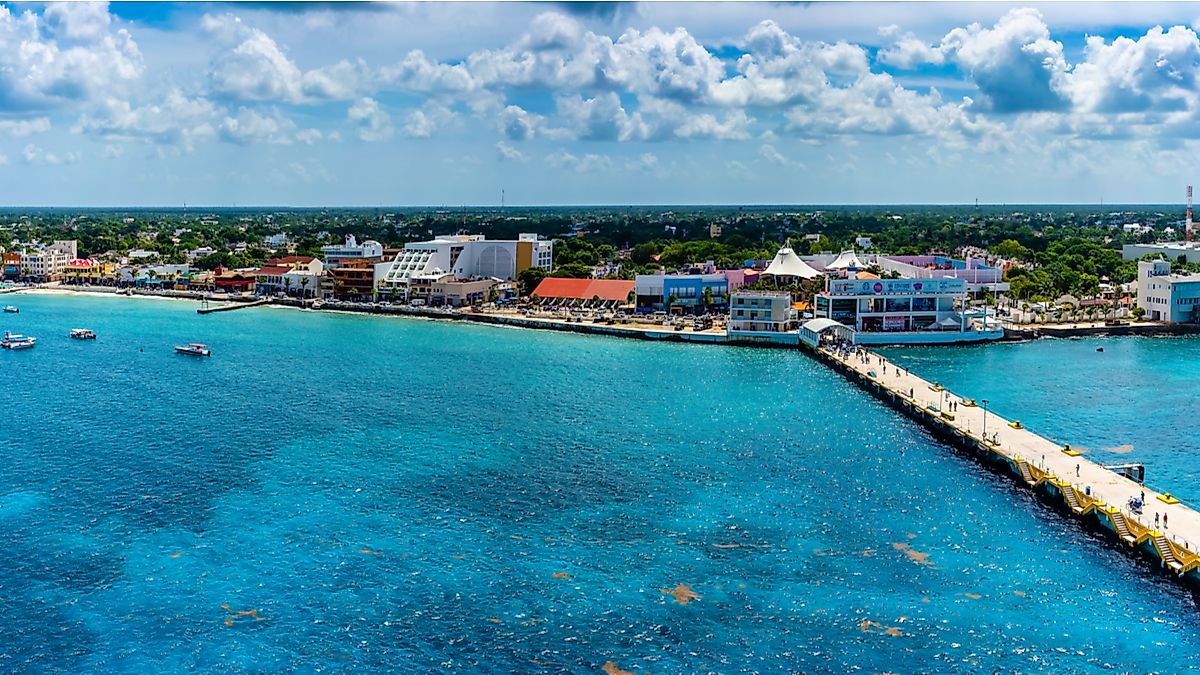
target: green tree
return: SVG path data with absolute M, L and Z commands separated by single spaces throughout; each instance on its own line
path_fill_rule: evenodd
M 988 249 L 994 254 L 1003 258 L 1021 260 L 1032 260 L 1034 255 L 1032 250 L 1018 242 L 1012 239 L 1006 239 Z
M 518 276 L 518 283 L 521 296 L 530 296 L 544 278 L 548 276 L 546 270 L 540 267 L 531 267 L 522 271 Z

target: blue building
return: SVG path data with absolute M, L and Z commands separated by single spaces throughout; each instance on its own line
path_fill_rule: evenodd
M 635 282 L 636 302 L 637 308 L 660 310 L 668 306 L 685 308 L 686 311 L 702 311 L 706 308 L 705 301 L 705 289 L 710 291 L 712 302 L 708 307 L 714 309 L 727 307 L 730 288 L 729 280 L 724 273 L 709 274 L 657 275 L 637 275 Z

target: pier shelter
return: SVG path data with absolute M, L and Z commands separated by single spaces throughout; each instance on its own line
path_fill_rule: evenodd
M 854 329 L 830 318 L 816 318 L 807 321 L 800 326 L 800 339 L 809 345 L 815 347 L 819 346 L 823 336 L 839 338 L 847 342 L 854 343 Z

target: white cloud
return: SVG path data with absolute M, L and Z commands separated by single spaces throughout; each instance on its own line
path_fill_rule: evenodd
M 348 109 L 347 118 L 356 128 L 358 137 L 364 141 L 372 142 L 390 139 L 394 132 L 389 114 L 382 109 L 377 101 L 368 97 L 362 97 Z
M 240 106 L 235 116 L 226 116 L 219 125 L 218 130 L 222 139 L 235 144 L 244 145 L 260 142 L 274 144 L 291 144 L 296 125 L 276 108 L 268 108 L 262 111 Z
M 407 116 L 401 130 L 402 134 L 410 138 L 429 138 L 440 128 L 444 126 L 454 119 L 455 113 L 448 108 L 435 104 L 428 104 L 425 108 L 416 110 Z
M 0 135 L 5 135 L 18 138 L 46 132 L 50 130 L 51 126 L 50 120 L 45 117 L 38 117 L 38 118 L 19 120 L 6 120 L 0 119 Z
M 136 140 L 161 145 L 175 146 L 190 151 L 196 142 L 214 138 L 222 110 L 203 97 L 189 98 L 176 89 L 169 92 L 162 101 L 133 108 L 127 99 L 108 98 L 98 104 L 94 110 L 84 114 L 72 130 L 78 133 L 93 135 L 105 140 L 128 141 Z
M 58 154 L 46 150 L 34 144 L 27 144 L 21 153 L 26 163 L 56 166 L 66 164 L 72 164 L 80 160 L 80 154 L 73 152 L 67 152 L 62 154 Z
M 11 110 L 47 108 L 74 101 L 84 101 L 99 95 L 125 91 L 125 87 L 142 76 L 145 68 L 142 55 L 130 33 L 124 29 L 112 30 L 106 4 L 51 3 L 41 17 L 30 9 L 17 14 L 6 5 L 0 5 L 0 108 Z
M 526 162 L 527 158 L 524 154 L 514 147 L 500 140 L 496 145 L 497 152 L 500 159 L 505 161 Z
M 1177 25 L 1165 31 L 1157 25 L 1137 40 L 1119 36 L 1109 44 L 1102 37 L 1092 36 L 1087 39 L 1084 62 L 1076 65 L 1069 78 L 1069 90 L 1078 109 L 1088 112 L 1113 113 L 1154 111 L 1169 112 L 1196 108 L 1197 88 L 1197 65 L 1200 61 L 1200 42 L 1192 29 Z
M 585 173 L 612 169 L 612 161 L 609 157 L 592 153 L 587 153 L 581 156 L 577 156 L 564 149 L 560 149 L 556 152 L 546 156 L 544 161 L 553 168 Z
M 643 140 L 648 136 L 648 129 L 637 113 L 631 115 L 625 111 L 617 95 L 611 92 L 592 98 L 585 98 L 578 96 L 561 96 L 556 99 L 556 109 L 559 118 L 576 138 L 585 140 L 614 141 Z

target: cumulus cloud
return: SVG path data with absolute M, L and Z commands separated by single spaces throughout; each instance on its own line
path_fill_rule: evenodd
M 93 135 L 103 140 L 118 141 L 138 141 L 171 146 L 190 151 L 197 142 L 215 137 L 221 113 L 219 108 L 203 97 L 188 98 L 177 88 L 167 93 L 163 100 L 135 107 L 126 99 L 108 98 L 101 102 L 93 110 L 83 114 L 72 131 Z
M 291 144 L 297 126 L 276 108 L 269 108 L 261 111 L 240 106 L 236 115 L 225 117 L 218 128 L 221 139 L 240 145 L 247 145 L 260 142 L 274 144 Z
M 46 117 L 37 117 L 37 118 L 17 120 L 6 120 L 0 119 L 0 135 L 4 135 L 17 138 L 26 137 L 34 134 L 43 133 L 50 130 L 51 126 L 50 120 Z
M 40 15 L 31 10 L 16 13 L 6 5 L 0 5 L 0 108 L 11 111 L 54 107 L 64 103 L 85 101 L 102 94 L 124 91 L 128 85 L 141 77 L 145 68 L 142 55 L 131 34 L 125 29 L 114 30 L 105 4 L 53 3 Z
M 1087 39 L 1083 62 L 1076 66 L 1070 76 L 1068 90 L 1080 111 L 1102 113 L 1153 112 L 1173 112 L 1195 107 L 1197 92 L 1197 68 L 1200 63 L 1200 42 L 1195 31 L 1181 25 L 1165 30 L 1157 25 L 1137 40 L 1119 36 L 1109 44 L 1103 37 L 1092 36 Z
M 404 124 L 401 129 L 403 135 L 410 138 L 430 138 L 439 129 L 454 119 L 455 113 L 447 107 L 431 103 L 427 105 L 422 109 L 415 110 L 406 116 Z
M 358 100 L 348 109 L 347 117 L 354 127 L 360 140 L 370 142 L 386 140 L 392 138 L 394 131 L 390 117 L 373 98 L 363 97 Z

